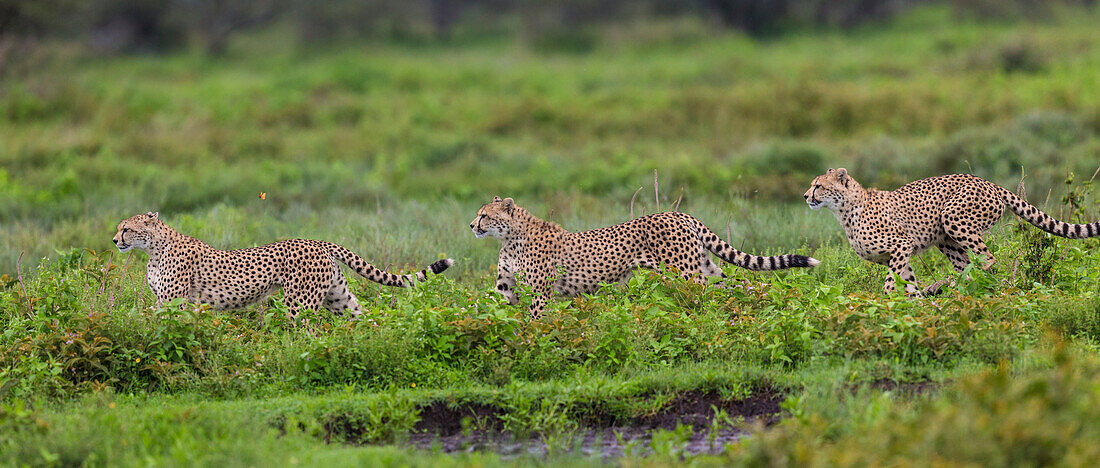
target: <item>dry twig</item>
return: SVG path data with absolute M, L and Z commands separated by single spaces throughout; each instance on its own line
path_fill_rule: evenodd
M 101 285 L 98 291 L 101 296 L 105 291 L 108 273 L 109 273 L 111 265 L 111 261 L 113 256 L 113 252 L 107 252 L 107 261 L 103 270 L 103 275 L 101 278 Z
M 123 281 L 126 277 L 127 272 L 133 256 L 133 251 L 131 250 L 125 262 L 119 278 L 118 285 L 114 290 L 110 292 L 108 300 L 108 312 L 113 311 L 114 302 L 117 293 L 121 291 Z
M 727 234 L 726 238 L 727 242 L 731 241 L 732 240 L 731 227 L 732 217 L 732 213 L 730 213 L 727 220 Z
M 672 211 L 678 211 L 678 209 L 682 200 L 682 197 L 684 192 L 684 188 L 685 187 L 681 186 L 680 194 L 672 209 Z
M 630 206 L 630 215 L 631 219 L 634 219 L 634 203 L 637 195 L 643 187 L 639 187 L 634 194 L 631 199 Z

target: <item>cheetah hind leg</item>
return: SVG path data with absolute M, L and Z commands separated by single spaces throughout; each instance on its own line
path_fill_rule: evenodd
M 992 254 L 983 240 L 980 233 L 976 233 L 966 237 L 954 239 L 963 250 L 963 254 L 965 257 L 965 251 L 968 250 L 973 252 L 984 260 L 981 266 L 982 270 L 990 270 L 996 262 L 996 258 Z M 969 258 L 966 262 L 969 263 Z
M 984 270 L 989 270 L 994 266 L 996 259 L 992 254 L 978 232 L 965 237 L 960 234 L 961 240 L 950 238 L 938 247 L 948 258 L 957 272 L 962 273 L 970 263 L 970 259 L 967 254 L 968 249 L 984 259 L 980 267 Z M 936 293 L 946 284 L 954 285 L 956 281 L 953 277 L 949 280 L 942 280 L 928 287 L 926 291 L 934 287 Z
M 945 244 L 949 245 L 948 250 L 941 249 L 951 260 L 957 271 L 964 271 L 970 261 L 966 251 L 972 252 L 977 256 L 983 259 L 980 267 L 988 272 L 996 263 L 996 259 L 983 241 L 982 234 L 989 227 L 984 224 L 991 224 L 991 222 L 983 223 L 967 225 L 951 225 L 945 224 L 945 232 L 949 238 Z M 995 220 L 997 218 L 987 218 Z
M 506 271 L 499 271 L 499 266 L 498 269 L 497 280 L 495 286 L 495 290 L 505 298 L 511 306 L 512 305 L 518 304 L 519 300 L 516 294 L 517 282 L 514 275 Z
M 966 249 L 962 248 L 958 243 L 950 239 L 948 239 L 936 247 L 949 259 L 957 272 L 962 273 L 969 264 L 969 259 L 966 253 Z M 955 278 L 946 279 L 940 280 L 926 287 L 922 290 L 921 295 L 925 297 L 931 297 L 939 294 L 944 286 L 952 286 L 956 284 Z
M 936 247 L 949 259 L 956 271 L 960 273 L 963 272 L 970 262 L 965 249 L 956 242 L 952 240 L 947 240 Z
M 701 275 L 696 276 L 701 284 L 707 285 L 709 282 L 706 278 L 713 277 L 725 278 L 726 276 L 719 265 L 717 265 L 705 252 L 700 258 Z M 726 282 L 722 281 L 714 283 L 714 287 L 721 288 L 727 287 Z
M 970 261 L 965 252 L 968 250 L 983 258 L 982 269 L 989 270 L 994 264 L 996 260 L 984 242 L 982 236 L 1000 217 L 1004 209 L 1003 202 L 989 194 L 983 193 L 972 194 L 970 199 L 957 199 L 948 201 L 945 205 L 941 216 L 944 232 L 948 238 L 944 243 L 960 256 L 956 258 L 948 254 L 957 270 L 962 271 Z
M 335 315 L 341 315 L 346 311 L 354 318 L 359 318 L 362 313 L 362 308 L 354 294 L 350 292 L 346 279 L 341 272 L 337 272 L 332 283 L 326 293 L 323 306 Z
M 323 291 L 312 291 L 308 288 L 304 287 L 302 280 L 290 280 L 283 286 L 284 294 L 284 300 L 288 310 L 288 318 L 292 321 L 297 319 L 301 311 L 305 309 L 318 310 L 322 303 L 323 295 Z
M 722 276 L 722 270 L 710 259 L 709 254 L 701 243 L 697 246 L 693 258 L 689 255 L 680 256 L 672 255 L 665 265 L 675 268 L 685 280 L 691 281 L 697 284 L 704 286 L 708 285 L 707 277 L 714 276 Z
M 939 295 L 942 291 L 943 287 L 956 284 L 955 283 L 954 279 L 941 279 L 929 285 L 922 289 L 917 293 L 917 297 L 933 297 Z

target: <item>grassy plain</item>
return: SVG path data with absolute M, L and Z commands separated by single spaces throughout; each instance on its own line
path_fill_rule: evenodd
M 887 24 L 844 34 L 814 30 L 760 43 L 680 22 L 609 28 L 590 51 L 533 49 L 498 38 L 460 38 L 454 43 L 365 42 L 316 49 L 296 47 L 278 28 L 239 39 L 221 59 L 189 54 L 99 59 L 54 44 L 0 84 L 0 273 L 8 274 L 0 285 L 0 462 L 17 465 L 278 464 L 494 465 L 500 463 L 599 463 L 569 451 L 568 436 L 597 420 L 628 424 L 653 415 L 684 394 L 714 394 L 727 401 L 777 394 L 782 423 L 746 427 L 753 435 L 720 454 L 689 458 L 696 464 L 881 464 L 935 457 L 947 464 L 1094 461 L 1096 386 L 1100 380 L 1100 244 L 1051 238 L 1008 218 L 995 228 L 991 240 L 1000 263 L 993 275 L 978 271 L 940 299 L 914 301 L 879 294 L 885 271 L 854 257 L 832 215 L 807 210 L 798 197 L 814 174 L 843 165 L 865 184 L 891 188 L 905 181 L 946 172 L 972 172 L 1014 189 L 1024 166 L 1029 198 L 1064 219 L 1096 220 L 1100 214 L 1089 178 L 1100 164 L 1100 42 L 1093 13 L 1033 24 L 972 24 L 928 8 Z M 749 251 L 810 253 L 824 262 L 816 270 L 757 274 L 727 268 L 740 286 L 705 290 L 659 273 L 639 274 L 629 284 L 557 305 L 547 319 L 534 322 L 489 294 L 497 244 L 475 240 L 466 226 L 479 205 L 501 194 L 576 231 L 628 220 L 631 196 L 642 185 L 634 210 L 653 212 L 653 170 L 657 169 L 663 209 L 684 195 L 680 206 Z M 300 327 L 287 323 L 278 300 L 239 312 L 155 310 L 142 278 L 144 257 L 110 254 L 110 238 L 120 218 L 155 209 L 175 228 L 222 248 L 244 247 L 296 236 L 338 241 L 379 265 L 414 267 L 448 255 L 460 263 L 444 277 L 407 291 L 353 283 L 371 318 L 357 323 L 319 313 Z M 547 459 L 410 451 L 403 443 L 432 404 L 491 408 L 492 418 L 466 420 L 470 430 L 497 428 L 534 436 L 556 449 Z M 681 463 L 680 434 L 672 431 L 650 447 L 651 458 L 624 457 L 620 464 L 660 465 Z M 927 254 L 914 264 L 924 281 L 954 274 L 939 254 Z M 24 285 L 13 279 L 20 251 Z

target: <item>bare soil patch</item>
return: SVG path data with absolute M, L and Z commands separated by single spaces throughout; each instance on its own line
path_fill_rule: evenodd
M 680 426 L 689 426 L 690 430 L 680 429 L 683 437 L 673 442 L 673 450 L 683 454 L 720 453 L 726 444 L 736 441 L 746 434 L 743 428 L 726 424 L 714 424 L 715 409 L 724 411 L 731 419 L 770 424 L 778 420 L 783 395 L 772 389 L 763 389 L 741 400 L 725 400 L 718 393 L 694 391 L 681 394 L 653 414 L 624 419 L 598 407 L 577 408 L 579 427 L 570 434 L 543 435 L 535 434 L 520 439 L 503 429 L 502 408 L 480 404 L 452 404 L 437 401 L 420 409 L 420 420 L 406 441 L 413 447 L 451 452 L 470 451 L 492 451 L 506 456 L 543 455 L 554 449 L 562 449 L 603 458 L 613 458 L 627 453 L 646 454 L 653 451 L 653 434 L 660 430 L 673 430 Z

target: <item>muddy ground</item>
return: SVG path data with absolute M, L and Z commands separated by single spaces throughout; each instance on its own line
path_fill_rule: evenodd
M 462 405 L 455 407 L 440 401 L 421 409 L 420 420 L 406 442 L 414 447 L 448 452 L 475 451 L 491 451 L 507 456 L 533 455 L 540 456 L 552 451 L 565 451 L 604 458 L 614 458 L 625 454 L 646 455 L 656 449 L 683 454 L 720 453 L 726 445 L 744 436 L 746 432 L 740 425 L 714 424 L 715 408 L 723 410 L 733 422 L 740 418 L 749 423 L 758 422 L 769 424 L 778 420 L 782 395 L 774 391 L 762 391 L 742 400 L 724 400 L 715 392 L 689 392 L 679 396 L 654 414 L 623 420 L 596 409 L 586 409 L 576 429 L 564 434 L 532 434 L 519 438 L 504 430 L 500 408 L 481 405 Z M 652 437 L 661 430 L 672 431 L 679 426 L 691 427 L 679 429 L 679 436 L 662 435 L 655 444 Z M 471 429 L 470 421 L 477 421 L 477 429 Z
M 551 452 L 566 452 L 608 459 L 630 454 L 644 456 L 657 451 L 685 455 L 722 453 L 726 445 L 747 435 L 745 427 L 758 422 L 769 426 L 780 419 L 780 404 L 786 396 L 773 389 L 760 389 L 749 397 L 738 400 L 725 400 L 718 393 L 698 391 L 683 393 L 652 414 L 624 419 L 598 407 L 581 408 L 569 416 L 578 423 L 576 427 L 554 434 L 525 434 L 518 436 L 504 430 L 504 409 L 495 406 L 473 403 L 457 404 L 439 401 L 420 408 L 420 419 L 411 433 L 399 438 L 402 443 L 420 449 L 441 451 L 446 453 L 484 451 L 498 453 L 507 457 L 528 455 L 541 456 Z M 899 383 L 888 379 L 880 379 L 870 383 L 872 389 L 900 393 L 912 397 L 937 390 L 939 384 L 928 382 Z M 326 440 L 357 440 L 356 425 L 342 424 L 338 418 L 326 424 Z M 729 420 L 714 422 L 716 409 L 724 411 Z M 744 421 L 734 425 L 730 421 Z

